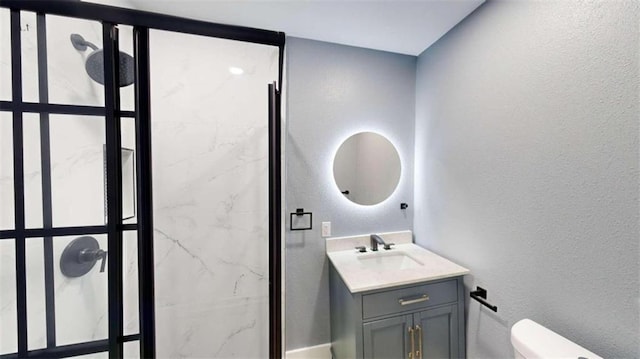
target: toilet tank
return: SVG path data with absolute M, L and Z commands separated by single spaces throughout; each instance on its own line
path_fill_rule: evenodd
M 580 358 L 593 359 L 601 359 L 603 358 L 535 322 L 529 319 L 523 319 L 512 326 L 511 333 L 511 342 L 513 346 L 516 358 L 533 359 L 576 359 Z

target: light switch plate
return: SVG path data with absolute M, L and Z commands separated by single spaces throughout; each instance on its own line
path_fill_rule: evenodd
M 321 229 L 322 235 L 322 237 L 327 237 L 331 236 L 331 222 L 322 222 L 321 226 L 322 230 Z

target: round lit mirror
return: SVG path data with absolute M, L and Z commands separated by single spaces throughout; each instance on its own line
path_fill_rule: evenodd
M 343 195 L 354 203 L 365 205 L 372 205 L 380 203 L 386 199 L 393 193 L 399 182 L 401 171 L 401 163 L 397 150 L 389 140 L 383 136 L 372 132 L 360 132 L 346 139 L 336 152 L 333 165 L 333 173 L 336 184 Z

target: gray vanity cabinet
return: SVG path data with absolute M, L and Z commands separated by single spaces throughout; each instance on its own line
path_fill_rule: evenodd
M 426 359 L 435 358 L 459 358 L 458 347 L 457 316 L 456 304 L 419 312 L 412 315 L 405 315 L 363 323 L 363 346 L 364 358 L 376 359 L 381 358 L 409 358 L 409 353 L 414 352 L 412 357 L 416 359 L 422 358 Z
M 461 277 L 456 277 L 358 293 L 351 293 L 332 265 L 330 271 L 331 338 L 333 359 L 365 358 L 370 359 L 399 359 L 403 358 L 422 359 L 465 358 L 464 311 L 464 289 Z
M 419 341 L 415 346 L 422 349 L 422 358 L 460 358 L 458 331 L 458 311 L 456 305 L 445 306 L 420 312 L 414 315 L 414 327 L 420 328 L 416 334 Z
M 413 320 L 411 315 L 405 315 L 369 322 L 363 323 L 363 349 L 365 358 L 404 358 L 411 349 L 410 338 L 407 334 L 412 325 Z

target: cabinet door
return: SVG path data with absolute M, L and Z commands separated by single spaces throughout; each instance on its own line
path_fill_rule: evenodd
M 417 355 L 418 359 L 444 359 L 459 358 L 458 342 L 457 313 L 457 309 L 456 305 L 452 305 L 424 311 L 414 314 L 414 323 L 416 330 L 416 349 L 422 348 L 421 356 Z
M 365 323 L 363 324 L 363 332 L 364 358 L 371 359 L 393 359 L 408 358 L 411 351 L 409 329 L 412 328 L 412 315 L 403 315 L 396 317 Z

